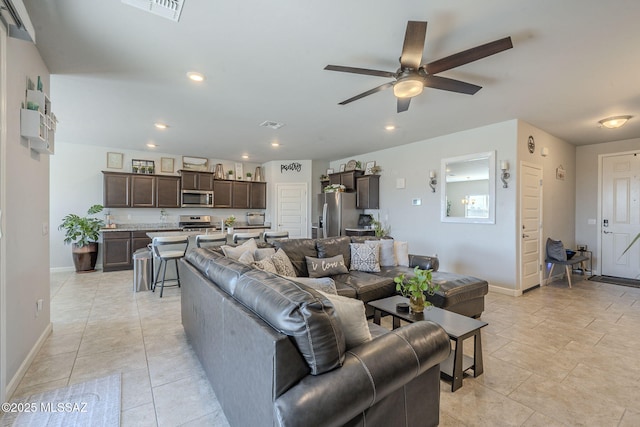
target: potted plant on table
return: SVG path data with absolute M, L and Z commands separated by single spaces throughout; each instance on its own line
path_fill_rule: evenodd
M 233 227 L 236 221 L 236 219 L 234 215 L 231 215 L 224 220 L 224 223 L 227 228 L 228 235 L 229 234 L 233 234 Z
M 423 313 L 425 305 L 428 307 L 432 305 L 430 302 L 426 301 L 425 292 L 431 296 L 440 288 L 439 284 L 434 286 L 432 280 L 432 270 L 422 270 L 417 265 L 414 269 L 414 275 L 407 280 L 404 273 L 403 273 L 393 279 L 396 284 L 396 291 L 400 292 L 405 297 L 409 297 L 409 306 L 412 313 Z
M 75 214 L 68 214 L 63 219 L 58 230 L 65 230 L 65 237 L 64 242 L 67 244 L 72 243 L 72 254 L 76 272 L 90 272 L 95 271 L 95 265 L 97 261 L 97 255 L 98 249 L 97 242 L 100 230 L 105 225 L 102 219 L 87 217 L 81 217 Z M 103 205 L 95 204 L 88 209 L 87 214 L 92 215 L 99 213 L 103 210 Z

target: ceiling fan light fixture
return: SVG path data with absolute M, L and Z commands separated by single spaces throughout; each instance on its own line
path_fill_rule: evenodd
M 394 95 L 399 98 L 411 98 L 419 95 L 423 92 L 424 85 L 423 81 L 418 77 L 409 77 L 396 82 L 393 87 Z
M 613 129 L 618 128 L 624 125 L 632 116 L 628 115 L 621 116 L 616 116 L 607 118 L 599 121 L 600 126 L 603 126 L 609 129 Z

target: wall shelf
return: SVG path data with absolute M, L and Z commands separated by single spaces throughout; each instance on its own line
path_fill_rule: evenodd
M 29 89 L 26 91 L 25 108 L 21 108 L 21 135 L 28 140 L 30 149 L 41 153 L 50 154 L 54 154 L 54 143 L 57 120 L 55 116 L 51 111 L 51 103 L 49 99 L 43 92 Z

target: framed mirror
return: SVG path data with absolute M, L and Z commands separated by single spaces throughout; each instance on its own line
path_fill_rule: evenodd
M 491 151 L 449 158 L 442 159 L 441 164 L 441 192 L 441 222 L 469 223 L 495 223 L 495 152 Z

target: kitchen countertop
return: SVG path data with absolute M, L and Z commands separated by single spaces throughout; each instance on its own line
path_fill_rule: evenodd
M 176 223 L 142 223 L 138 224 L 116 224 L 116 228 L 102 228 L 100 232 L 129 231 L 154 231 L 158 230 L 177 231 L 183 230 L 183 228 Z M 271 229 L 271 224 L 261 225 L 252 225 L 240 224 L 233 227 L 235 230 L 254 229 Z M 202 228 L 216 229 L 216 232 L 221 232 L 219 225 L 209 224 L 203 224 Z M 201 235 L 201 232 L 197 233 Z

